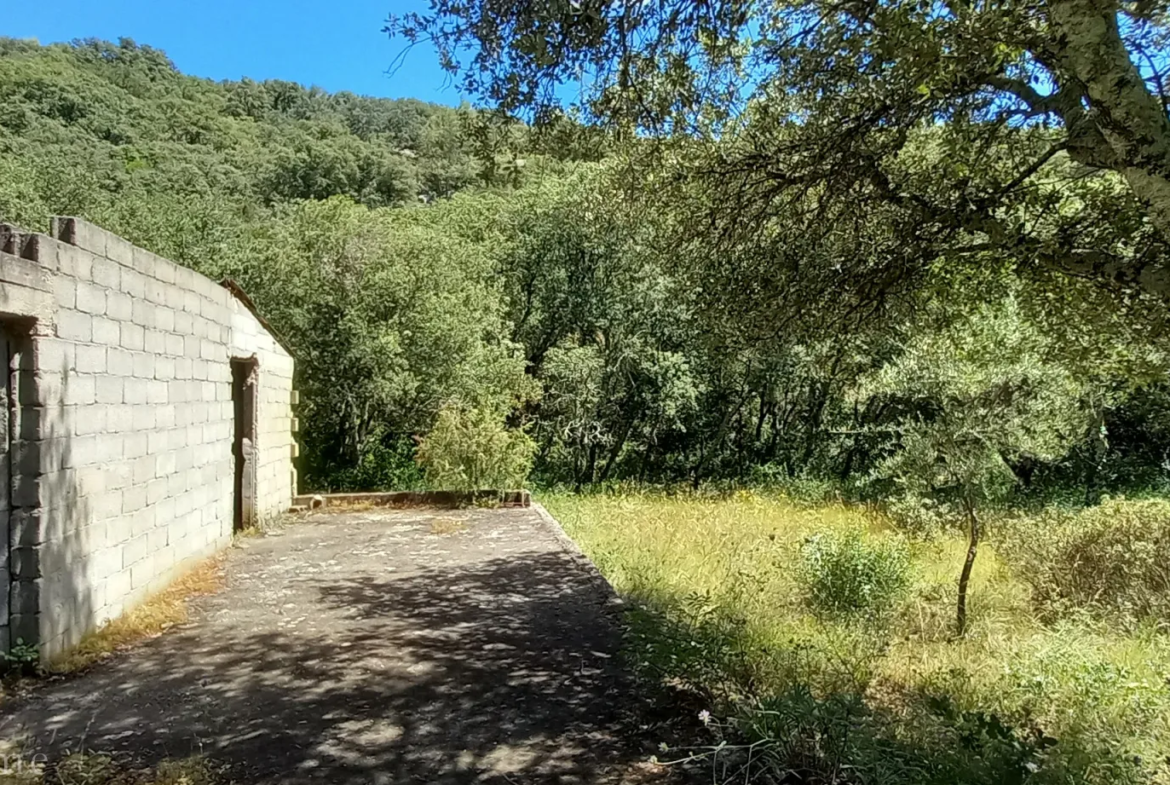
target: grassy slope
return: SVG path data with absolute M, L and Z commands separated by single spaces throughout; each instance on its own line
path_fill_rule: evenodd
M 957 535 L 931 543 L 913 543 L 914 588 L 888 626 L 821 623 L 805 611 L 794 570 L 803 538 L 815 531 L 861 525 L 877 536 L 897 536 L 859 510 L 833 506 L 801 509 L 781 499 L 743 493 L 727 500 L 662 496 L 592 497 L 553 496 L 544 501 L 621 593 L 637 601 L 630 615 L 634 657 L 655 675 L 707 691 L 721 708 L 805 684 L 817 695 L 845 692 L 859 693 L 899 737 L 913 738 L 929 699 L 944 696 L 960 711 L 994 713 L 1025 734 L 1041 731 L 1058 739 L 1059 763 L 1067 772 L 1044 781 L 1114 781 L 1131 776 L 1168 784 L 1170 777 L 1170 637 L 1152 632 L 1121 633 L 1087 621 L 1068 620 L 1044 627 L 1031 612 L 1029 592 L 988 545 L 981 554 L 973 579 L 970 634 L 962 641 L 952 640 L 955 586 L 966 543 Z

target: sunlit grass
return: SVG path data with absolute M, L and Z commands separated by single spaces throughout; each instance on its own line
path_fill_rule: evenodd
M 802 506 L 778 497 L 742 492 L 726 497 L 645 495 L 605 496 L 552 496 L 542 500 L 621 593 L 633 601 L 631 654 L 654 675 L 706 692 L 715 701 L 733 702 L 803 684 L 820 693 L 853 689 L 890 716 L 910 716 L 925 696 L 944 696 L 960 711 L 993 713 L 1016 727 L 1056 738 L 1065 749 L 1142 760 L 1142 770 L 1156 782 L 1170 784 L 1170 637 L 1153 629 L 1122 631 L 1084 617 L 1042 624 L 1033 609 L 1029 589 L 995 553 L 994 538 L 982 548 L 972 580 L 967 636 L 954 638 L 956 583 L 967 544 L 959 532 L 930 541 L 911 541 L 913 588 L 887 624 L 835 623 L 818 620 L 804 606 L 797 570 L 801 543 L 813 532 L 862 526 L 874 537 L 901 537 L 884 519 L 861 508 L 832 505 Z M 1088 761 L 1077 769 L 1092 782 L 1109 782 L 1111 768 Z

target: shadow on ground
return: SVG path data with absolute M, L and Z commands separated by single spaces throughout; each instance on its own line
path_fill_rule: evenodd
M 55 754 L 81 748 L 120 753 L 143 763 L 200 752 L 229 765 L 235 778 L 251 782 L 582 782 L 618 782 L 641 778 L 648 771 L 637 765 L 648 753 L 636 730 L 641 704 L 617 657 L 619 634 L 610 600 L 596 577 L 533 511 L 461 511 L 456 534 L 435 534 L 434 513 L 355 513 L 327 516 L 288 528 L 279 536 L 255 541 L 229 559 L 229 588 L 204 604 L 201 620 L 91 673 L 45 689 L 11 711 L 1 727 L 6 735 L 23 728 L 40 748 Z

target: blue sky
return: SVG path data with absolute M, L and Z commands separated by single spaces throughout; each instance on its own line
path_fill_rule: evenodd
M 18 0 L 7 2 L 0 18 L 0 35 L 37 39 L 43 44 L 91 36 L 114 41 L 123 36 L 164 50 L 184 73 L 215 79 L 283 79 L 321 87 L 331 91 L 348 90 L 360 94 L 387 97 L 412 97 L 456 106 L 464 98 L 439 67 L 434 51 L 419 46 L 412 50 L 392 75 L 385 73 L 403 46 L 380 32 L 389 13 L 426 9 L 425 0 L 344 0 L 328 3 L 299 0 L 202 0 L 198 4 L 161 0 Z

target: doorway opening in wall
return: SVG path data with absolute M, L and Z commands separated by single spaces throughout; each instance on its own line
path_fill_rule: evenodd
M 0 560 L 0 653 L 8 653 L 11 645 L 10 610 L 11 581 L 10 560 L 12 493 L 12 472 L 11 449 L 14 438 L 12 429 L 15 422 L 16 404 L 15 400 L 17 367 L 15 337 L 0 324 L 0 356 L 3 394 L 0 398 L 0 470 Z
M 253 358 L 235 358 L 231 359 L 232 381 L 232 397 L 234 412 L 233 456 L 234 460 L 233 511 L 233 530 L 237 532 L 256 526 L 256 441 L 258 362 Z

